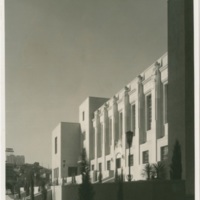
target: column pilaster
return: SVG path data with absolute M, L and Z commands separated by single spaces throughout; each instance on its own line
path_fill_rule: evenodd
M 153 86 L 152 93 L 152 125 L 151 129 L 153 130 L 151 134 L 152 148 L 151 157 L 151 161 L 153 162 L 157 162 L 157 141 L 158 135 L 162 134 L 161 133 L 161 128 L 160 124 L 161 118 L 162 117 L 160 111 L 161 113 L 160 108 L 161 98 L 160 89 L 161 77 L 159 69 L 160 67 L 160 65 L 157 61 L 155 64 L 154 71 L 152 75 Z
M 126 154 L 126 149 L 127 145 L 126 138 L 126 133 L 129 129 L 130 131 L 130 110 L 129 95 L 128 93 L 130 89 L 129 89 L 126 85 L 124 89 L 123 104 L 123 124 L 122 145 L 122 150 L 123 156 L 122 161 L 122 165 L 125 171 L 125 169 L 126 163 L 125 163 L 127 155 Z
M 95 124 L 94 122 L 95 126 L 94 129 L 95 127 L 95 162 L 96 168 L 95 168 L 97 171 L 98 167 L 98 156 L 99 144 L 98 140 L 99 134 L 99 125 L 100 121 L 99 116 L 99 111 L 98 109 L 95 113 L 95 119 L 94 117 L 95 121 Z
M 103 139 L 102 143 L 103 141 L 102 145 L 103 143 L 102 148 L 103 146 L 102 153 L 102 170 L 105 171 L 106 169 L 106 153 L 108 142 L 107 138 L 108 130 L 107 132 L 108 126 L 107 122 L 108 120 L 108 113 L 107 109 L 108 105 L 106 104 L 104 104 L 103 111 Z

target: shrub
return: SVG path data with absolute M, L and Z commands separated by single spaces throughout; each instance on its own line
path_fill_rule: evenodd
M 176 140 L 173 151 L 172 159 L 170 167 L 170 177 L 172 180 L 176 180 L 181 179 L 182 175 L 182 166 L 181 155 L 181 151 L 180 142 L 179 144 L 178 140 Z

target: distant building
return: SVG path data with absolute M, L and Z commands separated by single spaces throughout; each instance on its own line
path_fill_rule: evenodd
M 130 158 L 131 162 L 131 173 L 133 176 L 133 180 L 137 180 L 144 179 L 142 172 L 146 163 L 156 163 L 167 159 L 168 149 L 168 133 L 167 104 L 168 82 L 168 65 L 167 54 L 165 54 L 121 90 L 110 99 L 94 97 L 89 97 L 79 106 L 79 123 L 67 123 L 62 122 L 53 132 L 52 137 L 52 167 L 53 171 L 52 180 L 61 183 L 63 177 L 73 176 L 77 174 L 78 161 L 80 156 L 81 149 L 85 147 L 90 166 L 92 183 L 97 181 L 98 174 L 101 170 L 103 181 L 114 178 L 114 174 L 117 169 L 119 175 L 123 168 L 124 178 L 128 173 L 128 148 L 126 140 L 126 132 L 130 130 L 134 132 Z
M 22 156 L 19 155 L 15 156 L 15 161 L 16 165 L 23 165 L 25 162 L 25 156 Z
M 6 157 L 6 162 L 11 164 L 22 165 L 25 163 L 25 157 L 24 156 L 16 155 L 18 156 L 14 155 L 9 155 L 7 156 Z
M 12 152 L 13 153 L 14 152 L 13 148 L 6 148 L 6 151 L 7 153 Z
M 10 164 L 15 164 L 15 155 L 10 155 L 6 156 L 6 162 Z
M 6 148 L 6 163 L 19 165 L 23 165 L 25 162 L 25 156 L 21 155 L 14 155 L 14 152 L 13 148 Z
M 13 148 L 6 148 L 6 156 L 13 155 L 14 153 L 14 152 Z

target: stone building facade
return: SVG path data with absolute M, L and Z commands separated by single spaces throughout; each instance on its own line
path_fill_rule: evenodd
M 81 149 L 85 147 L 90 166 L 92 182 L 96 182 L 98 178 L 98 174 L 101 170 L 103 181 L 104 182 L 113 180 L 116 169 L 119 175 L 122 171 L 125 178 L 128 173 L 128 146 L 126 140 L 126 132 L 131 130 L 134 134 L 130 151 L 130 159 L 132 180 L 139 180 L 144 179 L 142 172 L 146 163 L 156 163 L 167 159 L 168 147 L 168 130 L 167 107 L 168 79 L 168 61 L 166 53 L 142 73 L 136 77 L 128 84 L 110 99 L 94 97 L 89 97 L 79 106 L 79 123 L 69 124 L 65 122 L 65 128 L 58 128 L 53 132 L 52 139 L 52 154 L 53 182 L 57 178 L 61 182 L 62 177 L 66 177 L 73 174 L 69 174 L 69 166 L 75 169 L 74 175 L 78 175 L 78 161 Z M 70 144 L 63 144 L 72 138 L 74 138 Z M 72 126 L 77 127 L 74 133 Z M 60 150 L 55 153 L 55 148 Z M 60 142 L 54 142 L 59 139 Z M 72 157 L 75 158 L 72 163 Z M 60 134 L 60 137 L 56 136 Z M 55 162 L 57 166 L 55 168 Z

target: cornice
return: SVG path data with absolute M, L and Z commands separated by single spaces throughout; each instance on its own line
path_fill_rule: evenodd
M 120 104 L 123 100 L 123 98 L 122 98 L 118 100 L 117 99 L 117 104 Z
M 150 77 L 143 81 L 142 84 L 144 85 L 148 82 L 152 80 L 152 79 L 151 75 Z
M 111 105 L 109 105 L 107 109 L 108 111 L 112 110 L 113 106 Z
M 136 92 L 137 91 L 135 88 L 127 93 L 130 95 Z
M 168 64 L 165 65 L 160 68 L 160 72 L 161 72 L 168 68 Z

